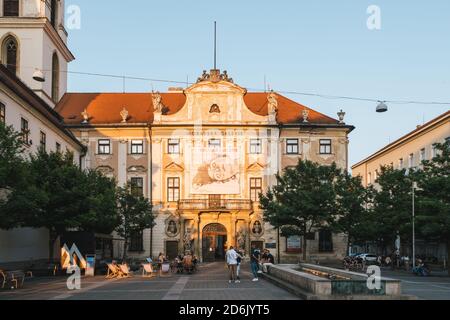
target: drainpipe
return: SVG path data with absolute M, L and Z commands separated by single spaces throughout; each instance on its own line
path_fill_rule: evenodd
M 152 205 L 152 212 L 153 210 L 152 188 L 153 187 L 152 174 L 152 128 L 150 124 L 149 127 L 149 198 L 150 202 Z M 150 258 L 153 258 L 153 225 L 150 229 Z

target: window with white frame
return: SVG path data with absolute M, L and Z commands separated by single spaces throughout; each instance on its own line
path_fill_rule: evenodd
M 286 153 L 289 154 L 299 154 L 299 140 L 297 139 L 287 139 L 286 142 Z
M 143 149 L 144 147 L 143 140 L 131 140 L 131 154 L 142 154 L 144 153 Z
M 40 149 L 45 152 L 46 150 L 46 133 L 42 131 L 40 131 Z
M 432 148 L 432 158 L 435 158 L 437 155 L 437 150 L 438 152 L 436 145 L 433 145 Z
M 109 139 L 102 139 L 98 140 L 98 154 L 102 155 L 106 155 L 111 154 L 111 143 Z
M 408 166 L 409 168 L 413 168 L 414 166 L 414 154 L 410 154 L 408 158 Z
M 29 135 L 30 135 L 29 124 L 27 120 L 23 118 L 21 118 L 21 130 L 22 138 L 25 144 L 28 145 L 30 144 Z
M 250 154 L 261 154 L 262 152 L 262 144 L 261 139 L 251 139 L 250 142 L 250 151 L 249 149 Z
M 424 148 L 423 147 L 420 151 L 420 161 L 421 163 L 426 160 L 427 160 L 426 157 L 426 149 Z
M 169 139 L 168 142 L 168 154 L 179 154 L 180 152 L 180 140 L 178 139 Z
M 320 139 L 320 148 L 319 150 L 320 154 L 331 154 L 332 152 L 332 144 L 331 139 Z
M 170 202 L 176 202 L 180 200 L 180 178 L 178 177 L 171 177 L 167 178 L 167 201 Z
M 133 196 L 139 197 L 144 195 L 144 181 L 142 177 L 132 177 L 130 180 L 130 182 L 131 192 Z
M 262 193 L 262 178 L 250 178 L 250 199 L 255 202 L 259 201 L 259 194 Z

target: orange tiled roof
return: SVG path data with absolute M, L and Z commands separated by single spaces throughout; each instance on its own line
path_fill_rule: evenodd
M 90 118 L 90 124 L 109 124 L 120 123 L 122 119 L 120 113 L 125 106 L 130 115 L 127 123 L 153 123 L 153 106 L 151 93 L 67 93 L 63 97 L 55 109 L 64 119 L 66 124 L 80 124 L 83 120 L 81 114 L 86 108 Z M 309 110 L 309 123 L 318 124 L 338 124 L 338 120 L 334 119 L 309 108 L 278 94 L 278 110 L 277 121 L 282 124 L 297 123 L 302 122 L 302 112 L 305 108 Z M 258 115 L 267 116 L 268 112 L 268 108 L 267 93 L 247 93 L 244 97 L 244 102 L 252 112 Z M 167 108 L 165 114 L 169 115 L 177 112 L 184 106 L 187 97 L 181 92 L 168 93 L 161 93 L 162 102 Z

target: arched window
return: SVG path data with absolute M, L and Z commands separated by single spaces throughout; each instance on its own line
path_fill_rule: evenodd
M 57 0 L 51 0 L 51 16 L 50 21 L 53 27 L 56 29 L 57 23 L 58 11 Z
M 52 60 L 52 98 L 54 102 L 58 102 L 59 98 L 59 80 L 60 76 L 59 63 L 58 57 L 56 51 L 53 55 Z
M 6 16 L 19 16 L 19 0 L 4 0 L 3 3 L 3 15 Z
M 17 73 L 18 65 L 18 44 L 16 39 L 12 36 L 8 36 L 4 41 L 2 45 L 2 63 L 6 66 L 8 70 L 15 74 Z

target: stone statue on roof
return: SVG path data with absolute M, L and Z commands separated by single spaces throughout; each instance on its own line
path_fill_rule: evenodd
M 159 92 L 158 91 L 156 92 L 152 92 L 152 100 L 153 104 L 154 112 L 158 113 L 162 113 L 164 108 L 164 106 L 162 102 L 162 98 Z
M 268 111 L 269 115 L 275 115 L 278 110 L 278 100 L 277 96 L 272 89 L 268 95 L 267 99 L 268 101 Z

